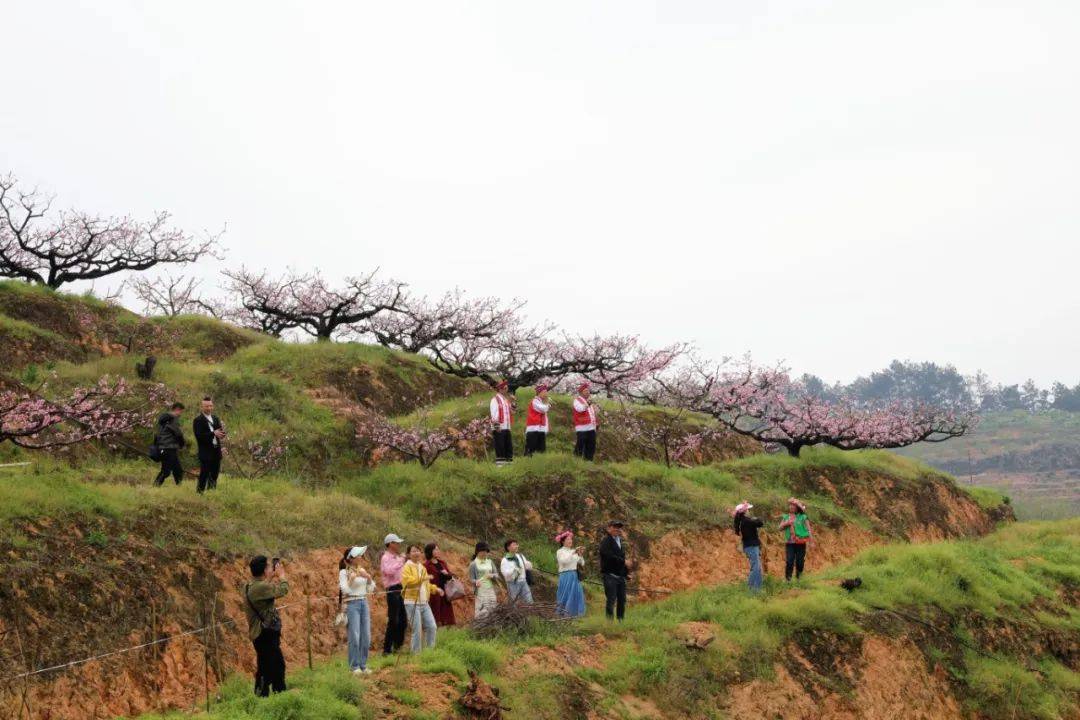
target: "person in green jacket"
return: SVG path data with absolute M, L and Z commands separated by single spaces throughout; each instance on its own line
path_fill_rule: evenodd
M 285 574 L 284 564 L 275 557 L 268 573 L 268 559 L 261 555 L 253 558 L 249 564 L 253 580 L 244 587 L 243 592 L 250 636 L 256 653 L 255 694 L 264 697 L 273 692 L 282 692 L 286 690 L 285 675 L 286 667 L 280 644 L 281 640 L 281 620 L 275 604 L 276 599 L 285 596 L 289 589 Z
M 804 569 L 807 546 L 813 542 L 811 525 L 807 517 L 805 504 L 793 497 L 788 500 L 788 513 L 782 516 L 779 528 L 784 532 L 785 540 L 785 580 L 790 581 L 794 570 L 796 579 L 800 579 Z

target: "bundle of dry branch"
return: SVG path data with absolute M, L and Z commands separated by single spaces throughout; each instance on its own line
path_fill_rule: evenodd
M 484 615 L 474 618 L 469 626 L 478 636 L 489 637 L 504 634 L 519 634 L 527 632 L 535 623 L 561 623 L 569 619 L 558 613 L 556 604 L 545 602 L 528 603 L 513 601 L 507 601 L 500 603 Z

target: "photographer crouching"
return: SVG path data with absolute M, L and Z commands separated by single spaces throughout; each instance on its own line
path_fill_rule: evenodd
M 255 695 L 266 697 L 272 692 L 282 692 L 286 690 L 285 675 L 286 665 L 281 649 L 281 619 L 275 604 L 275 600 L 286 595 L 289 589 L 285 574 L 284 564 L 276 557 L 270 564 L 264 555 L 253 557 L 249 564 L 253 580 L 244 587 L 249 632 L 256 654 Z

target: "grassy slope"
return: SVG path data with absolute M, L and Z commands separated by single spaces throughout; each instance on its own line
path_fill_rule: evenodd
M 132 376 L 134 356 L 100 354 L 93 344 L 136 338 L 135 350 L 160 352 L 159 377 L 185 399 L 212 392 L 234 430 L 234 443 L 287 433 L 292 439 L 291 465 L 274 477 L 252 482 L 229 477 L 215 496 L 196 500 L 187 489 L 147 489 L 148 465 L 101 450 L 79 454 L 72 462 L 2 449 L 2 459 L 32 459 L 31 469 L 0 470 L 0 542 L 11 555 L 7 569 L 35 573 L 34 557 L 46 563 L 54 529 L 78 526 L 84 533 L 62 547 L 83 547 L 90 558 L 133 542 L 209 548 L 224 556 L 271 548 L 308 548 L 375 540 L 389 524 L 417 538 L 431 534 L 415 517 L 472 536 L 513 534 L 538 542 L 559 521 L 590 530 L 614 513 L 628 517 L 645 536 L 672 528 L 723 524 L 732 503 L 751 496 L 765 514 L 775 512 L 792 492 L 806 493 L 810 477 L 837 472 L 856 484 L 886 477 L 898 487 L 925 483 L 932 473 L 918 464 L 883 453 L 808 452 L 803 459 L 757 456 L 695 469 L 668 469 L 642 461 L 591 466 L 559 453 L 522 462 L 498 472 L 489 465 L 462 460 L 442 461 L 429 471 L 398 463 L 365 470 L 351 451 L 348 425 L 311 395 L 329 386 L 347 403 L 383 403 L 379 410 L 399 414 L 436 401 L 435 413 L 483 410 L 482 401 L 463 397 L 479 386 L 440 376 L 416 358 L 362 345 L 286 345 L 198 317 L 148 321 L 105 304 L 0 282 L 0 323 L 23 335 L 60 336 L 81 362 L 45 360 L 58 374 L 57 386 L 93 379 L 102 372 Z M 667 701 L 670 682 L 688 690 L 675 701 L 700 710 L 703 690 L 726 684 L 731 667 L 748 665 L 767 676 L 775 650 L 807 627 L 855 633 L 866 609 L 835 592 L 830 578 L 790 593 L 771 593 L 765 602 L 749 601 L 737 587 L 687 593 L 640 611 L 624 628 L 609 628 L 593 616 L 573 631 L 578 634 L 603 632 L 615 647 L 602 670 L 583 671 L 582 680 L 600 679 L 616 688 Z M 872 578 L 890 572 L 906 593 L 932 587 L 913 606 L 958 608 L 947 582 L 964 564 L 976 569 L 969 583 L 1005 578 L 1029 595 L 999 597 L 996 583 L 978 598 L 1014 614 L 1030 604 L 1036 581 L 1075 589 L 1075 562 L 1055 554 L 1078 529 L 1067 524 L 1045 527 L 1045 542 L 1024 528 L 1001 540 L 880 550 L 861 557 L 853 571 Z M 421 670 L 447 669 L 460 676 L 468 666 L 487 672 L 519 711 L 535 703 L 540 716 L 561 717 L 554 695 L 565 681 L 544 676 L 521 683 L 501 682 L 498 670 L 527 644 L 551 640 L 542 636 L 515 643 L 476 641 L 458 632 L 445 635 L 438 651 L 418 660 Z M 307 691 L 276 699 L 247 716 L 246 680 L 229 686 L 221 717 L 358 717 L 356 684 L 343 683 L 335 666 L 298 678 Z M 995 687 L 1026 688 L 1034 670 L 1007 653 L 996 665 L 960 657 L 957 679 L 976 703 L 983 703 Z M 670 638 L 670 627 L 689 618 L 715 622 L 728 640 L 702 663 Z M 809 496 L 821 521 L 871 522 L 822 493 Z M 1072 676 L 1049 664 L 1043 670 L 1053 683 L 1047 693 L 1023 693 L 1049 708 Z M 493 503 L 509 507 L 524 498 L 538 511 L 533 519 L 520 513 L 490 513 Z M 1039 624 L 1075 623 L 1075 616 L 1051 604 Z M 72 314 L 91 315 L 89 346 L 69 321 Z M 982 491 L 975 496 L 985 508 L 1000 504 L 1000 496 Z M 554 561 L 542 552 L 536 558 L 546 565 Z M 865 597 L 876 597 L 877 579 Z M 153 537 L 134 536 L 152 527 Z M 568 441 L 556 436 L 555 450 Z
M 850 651 L 864 632 L 914 639 L 930 664 L 942 666 L 955 692 L 969 711 L 988 718 L 1061 718 L 1080 711 L 1080 679 L 1053 651 L 1074 653 L 1080 618 L 1075 602 L 1080 582 L 1080 520 L 1012 525 L 982 540 L 918 545 L 895 545 L 868 550 L 847 565 L 807 579 L 790 589 L 772 581 L 763 598 L 751 598 L 741 586 L 705 588 L 644 606 L 635 606 L 623 626 L 612 626 L 596 614 L 597 598 L 591 598 L 592 614 L 560 635 L 542 631 L 513 641 L 475 639 L 459 629 L 441 633 L 438 648 L 418 657 L 399 658 L 379 681 L 396 688 L 406 717 L 427 718 L 411 673 L 450 672 L 463 681 L 467 670 L 475 670 L 501 689 L 501 697 L 514 716 L 556 719 L 593 709 L 614 708 L 626 694 L 648 699 L 673 716 L 719 717 L 727 686 L 773 676 L 775 662 L 783 662 L 791 646 L 802 649 L 824 641 L 834 654 Z M 293 675 L 294 692 L 262 703 L 251 698 L 247 680 L 239 678 L 224 687 L 221 700 L 209 716 L 221 720 L 360 718 L 375 717 L 363 698 L 371 683 L 350 679 L 339 661 Z M 516 657 L 530 646 L 562 644 L 598 635 L 607 639 L 601 668 L 579 668 L 564 676 L 544 668 L 521 677 Z M 688 650 L 675 637 L 676 628 L 686 622 L 708 623 L 718 640 L 704 650 Z M 842 692 L 851 678 L 822 664 L 813 677 L 826 690 Z M 836 585 L 839 577 L 860 576 L 865 584 L 857 593 L 847 594 Z
M 646 462 L 591 464 L 560 452 L 521 460 L 506 468 L 464 459 L 446 459 L 426 470 L 414 463 L 391 463 L 348 475 L 331 486 L 312 487 L 303 477 L 274 474 L 254 481 L 226 475 L 219 492 L 200 500 L 184 489 L 148 487 L 148 477 L 155 467 L 145 461 L 89 457 L 76 464 L 39 454 L 31 455 L 31 467 L 0 470 L 0 541 L 11 539 L 19 524 L 45 517 L 57 519 L 132 518 L 150 512 L 180 516 L 199 527 L 221 554 L 246 552 L 261 547 L 315 548 L 339 543 L 341 534 L 378 534 L 368 528 L 416 517 L 455 533 L 494 540 L 509 533 L 540 541 L 558 524 L 570 524 L 591 533 L 612 515 L 626 518 L 640 535 L 656 536 L 672 528 L 727 526 L 727 510 L 744 497 L 752 497 L 763 516 L 778 513 L 803 472 L 875 470 L 879 476 L 916 483 L 924 476 L 921 466 L 882 452 L 844 454 L 830 450 L 809 450 L 803 459 L 763 456 L 698 468 L 669 468 Z M 807 495 L 819 523 L 848 522 L 869 525 L 868 520 L 824 495 Z M 235 522 L 250 517 L 250 534 L 235 534 Z M 264 512 L 274 497 L 281 499 L 272 516 Z
M 642 458 L 660 462 L 664 460 L 662 447 L 640 439 L 631 439 L 609 426 L 605 427 L 605 415 L 627 407 L 648 423 L 652 423 L 684 432 L 695 432 L 715 424 L 709 417 L 694 413 L 681 413 L 658 407 L 625 406 L 613 400 L 598 397 L 594 398 L 600 409 L 599 418 L 602 436 L 600 451 L 607 459 L 626 460 L 633 458 Z M 428 426 L 437 426 L 452 419 L 470 418 L 485 415 L 489 410 L 490 393 L 485 392 L 465 397 L 455 397 L 434 404 L 402 418 L 402 422 L 420 422 Z M 551 393 L 550 430 L 546 444 L 549 451 L 571 451 L 575 443 L 575 436 L 572 425 L 572 396 Z M 759 451 L 759 445 L 753 441 L 733 433 L 726 433 L 705 443 L 702 456 L 705 461 L 728 459 Z M 517 396 L 517 406 L 513 420 L 515 446 L 521 451 L 528 404 L 534 396 L 532 389 L 521 389 Z

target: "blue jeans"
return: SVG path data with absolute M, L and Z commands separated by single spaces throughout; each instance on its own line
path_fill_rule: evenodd
M 748 579 L 748 584 L 749 588 L 752 592 L 756 592 L 760 590 L 762 586 L 762 571 L 760 559 L 760 547 L 755 546 L 744 547 L 743 551 L 750 563 L 750 569 Z
M 405 605 L 407 621 L 412 628 L 410 649 L 412 653 L 418 653 L 421 648 L 421 629 L 423 630 L 424 642 L 424 647 L 429 648 L 435 645 L 437 627 L 434 616 L 428 603 L 420 604 L 406 601 Z
M 346 605 L 348 648 L 348 658 L 351 670 L 366 669 L 371 641 L 371 631 L 370 610 L 366 599 L 351 600 Z

